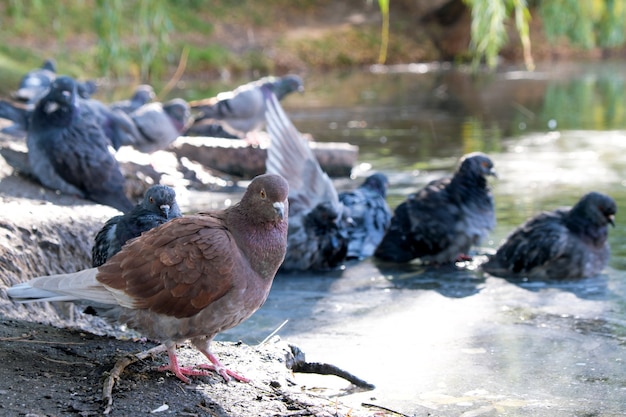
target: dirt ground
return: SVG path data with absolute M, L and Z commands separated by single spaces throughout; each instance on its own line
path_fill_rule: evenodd
M 4 288 L 35 276 L 74 271 L 88 267 L 93 237 L 104 221 L 118 213 L 113 209 L 47 190 L 14 167 L 23 163 L 25 142 L 10 137 L 0 136 L 0 239 L 0 396 L 0 416 L 101 416 L 107 405 L 102 398 L 104 380 L 119 358 L 152 348 L 156 344 L 131 337 L 67 304 L 53 305 L 42 303 L 27 306 L 17 305 L 7 299 Z M 342 405 L 339 397 L 326 397 L 317 390 L 298 385 L 286 364 L 291 350 L 286 342 L 275 340 L 262 346 L 251 346 L 234 343 L 214 343 L 213 349 L 225 365 L 251 379 L 251 383 L 225 382 L 218 376 L 195 377 L 190 385 L 184 384 L 171 374 L 157 371 L 157 367 L 166 363 L 168 357 L 163 354 L 134 363 L 124 371 L 112 390 L 111 416 L 169 415 L 184 416 L 352 416 L 393 415 L 376 408 L 350 409 Z M 183 346 L 178 350 L 181 363 L 204 363 L 206 359 L 190 347 Z M 355 388 L 346 380 L 346 392 Z

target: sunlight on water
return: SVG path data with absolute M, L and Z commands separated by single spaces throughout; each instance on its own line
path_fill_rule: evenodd
M 618 203 L 617 225 L 609 233 L 612 250 L 611 264 L 602 275 L 572 283 L 516 283 L 482 274 L 476 266 L 483 258 L 477 255 L 474 262 L 458 268 L 425 268 L 418 265 L 383 265 L 369 260 L 329 273 L 279 274 L 266 303 L 249 321 L 219 337 L 256 343 L 286 320 L 290 320 L 277 334 L 303 349 L 309 361 L 332 363 L 376 385 L 376 390 L 354 393 L 345 381 L 335 377 L 295 374 L 294 379 L 327 395 L 339 395 L 339 401 L 357 406 L 363 403 L 379 404 L 409 415 L 465 416 L 523 416 L 622 415 L 626 401 L 626 272 L 626 216 L 626 132 L 616 126 L 626 127 L 620 110 L 608 125 L 607 110 L 618 102 L 606 102 L 591 94 L 592 102 L 579 104 L 571 80 L 559 81 L 552 76 L 496 78 L 497 87 L 482 85 L 483 90 L 467 85 L 463 75 L 441 74 L 411 74 L 429 79 L 431 96 L 420 98 L 424 111 L 414 124 L 400 129 L 394 145 L 390 135 L 382 147 L 380 137 L 387 128 L 379 114 L 406 120 L 400 102 L 387 101 L 389 108 L 372 111 L 357 96 L 338 111 L 329 112 L 318 102 L 309 110 L 293 109 L 295 124 L 313 128 L 319 117 L 328 118 L 315 136 L 333 140 L 348 140 L 361 146 L 360 160 L 389 175 L 392 185 L 389 202 L 393 206 L 429 181 L 450 173 L 463 152 L 485 150 L 494 160 L 499 177 L 490 181 L 495 196 L 498 225 L 478 253 L 490 252 L 516 226 L 537 212 L 575 203 L 586 191 L 597 190 L 611 195 Z M 432 110 L 433 91 L 445 91 L 446 102 L 469 100 L 454 92 L 451 83 L 461 83 L 481 98 L 480 110 L 493 109 L 467 124 L 468 108 L 457 112 L 454 107 L 441 107 L 439 115 Z M 622 74 L 614 83 L 606 73 L 584 78 L 589 69 L 581 70 L 584 88 L 621 84 Z M 569 103 L 581 118 L 579 125 L 555 104 Z M 415 92 L 406 79 L 399 75 L 391 77 L 390 84 Z M 604 130 L 587 130 L 591 119 L 600 113 Z M 381 97 L 392 95 L 374 83 L 369 88 Z M 337 180 L 343 190 L 360 183 Z M 340 129 L 348 129 L 345 136 L 331 136 Z M 526 89 L 532 99 L 524 101 L 520 95 Z M 490 89 L 490 101 L 485 98 L 485 89 Z M 430 116 L 431 128 L 423 129 Z M 366 121 L 349 125 L 348 120 Z M 439 122 L 452 124 L 443 129 Z

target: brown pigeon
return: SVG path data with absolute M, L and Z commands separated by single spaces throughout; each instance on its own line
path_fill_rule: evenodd
M 167 347 L 169 364 L 159 370 L 169 370 L 184 382 L 189 383 L 188 376 L 209 374 L 205 369 L 216 371 L 227 381 L 232 377 L 245 383 L 247 379 L 225 368 L 209 349 L 210 342 L 218 332 L 234 327 L 252 315 L 266 300 L 275 275 L 284 258 L 287 244 L 288 204 L 288 184 L 281 176 L 266 174 L 257 177 L 252 181 L 239 203 L 224 210 L 176 218 L 147 232 L 128 243 L 102 266 L 73 273 L 40 277 L 7 289 L 8 296 L 19 302 L 50 301 L 75 301 L 89 304 L 104 316 L 111 316 L 151 338 L 159 340 Z M 192 367 L 180 367 L 177 361 L 176 343 L 188 340 L 209 359 L 211 363 Z

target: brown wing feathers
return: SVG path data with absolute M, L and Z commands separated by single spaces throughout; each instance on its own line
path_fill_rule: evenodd
M 196 314 L 209 304 L 225 295 L 232 286 L 229 272 L 233 269 L 232 258 L 220 256 L 226 252 L 235 250 L 234 243 L 220 220 L 208 215 L 198 215 L 175 219 L 146 233 L 140 242 L 132 241 L 100 268 L 97 278 L 103 284 L 124 292 L 132 299 L 135 308 L 145 308 L 157 313 L 171 315 L 178 318 L 191 316 Z

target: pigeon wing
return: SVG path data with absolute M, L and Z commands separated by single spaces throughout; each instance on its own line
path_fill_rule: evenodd
M 233 280 L 237 273 L 237 264 L 243 261 L 241 253 L 234 240 L 219 217 L 208 215 L 194 215 L 175 219 L 144 234 L 142 238 L 130 241 L 121 250 L 99 269 L 98 280 L 113 291 L 121 305 L 131 308 L 148 309 L 156 313 L 174 316 L 178 318 L 193 316 L 214 301 L 224 296 L 233 287 Z
M 509 235 L 504 243 L 498 250 L 492 261 L 485 266 L 485 270 L 494 272 L 494 275 L 503 274 L 507 275 L 516 274 L 524 274 L 536 268 L 544 266 L 549 262 L 553 262 L 567 253 L 569 232 L 562 221 L 563 211 L 558 211 L 541 213 L 518 228 Z M 493 265 L 498 265 L 494 270 Z
M 268 93 L 266 97 L 266 108 L 267 129 L 271 138 L 266 165 L 267 172 L 281 175 L 288 181 L 290 190 L 290 216 L 297 216 L 311 210 L 321 203 L 329 202 L 332 207 L 337 213 L 341 213 L 341 205 L 339 201 L 338 194 L 331 180 L 321 167 L 306 140 L 295 127 L 288 118 L 274 94 Z

